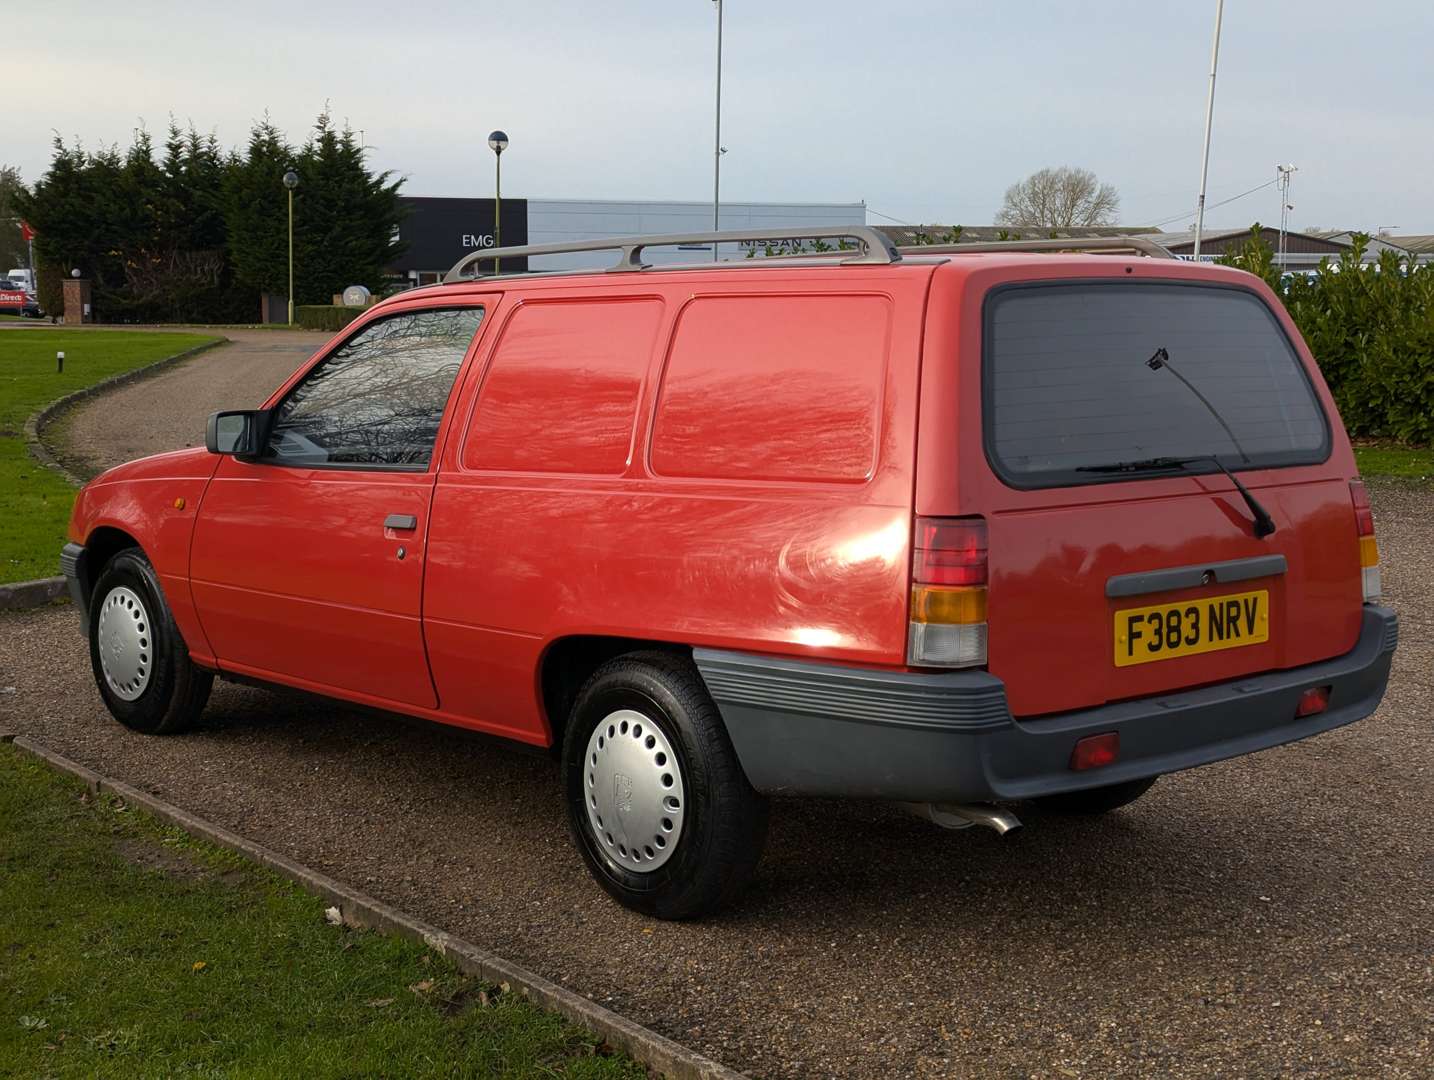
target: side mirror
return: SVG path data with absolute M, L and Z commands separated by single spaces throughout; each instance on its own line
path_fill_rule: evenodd
M 269 412 L 265 410 L 217 411 L 208 418 L 206 433 L 206 447 L 210 453 L 231 454 L 239 458 L 256 458 L 261 454 L 267 439 Z

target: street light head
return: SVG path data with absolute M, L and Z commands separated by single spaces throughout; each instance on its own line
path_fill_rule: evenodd
M 291 191 L 299 186 L 299 176 L 296 171 L 290 169 L 283 175 L 282 180 L 283 186 Z
M 505 132 L 498 130 L 494 130 L 488 137 L 487 141 L 490 148 L 496 154 L 500 155 L 509 146 L 509 139 Z

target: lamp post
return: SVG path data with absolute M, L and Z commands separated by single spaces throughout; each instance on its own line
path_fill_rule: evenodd
M 495 155 L 495 248 L 501 248 L 501 155 L 509 144 L 508 136 L 501 130 L 493 130 L 488 137 L 488 145 Z M 495 259 L 494 268 L 495 276 L 500 272 L 500 259 Z
M 1290 164 L 1276 164 L 1276 168 L 1281 194 L 1281 212 L 1278 243 L 1277 264 L 1283 272 L 1288 257 L 1287 248 L 1287 238 L 1289 214 L 1293 208 L 1289 201 L 1289 190 L 1292 172 L 1297 171 L 1297 166 Z
M 296 171 L 289 168 L 282 177 L 282 182 L 288 193 L 288 260 L 289 282 L 288 311 L 288 323 L 291 327 L 294 323 L 294 280 L 293 257 L 293 193 L 299 182 L 299 177 Z

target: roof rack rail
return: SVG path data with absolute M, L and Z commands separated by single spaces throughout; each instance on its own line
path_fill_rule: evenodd
M 980 242 L 928 245 L 904 245 L 896 249 L 904 255 L 939 255 L 1010 251 L 1015 252 L 1088 252 L 1132 252 L 1153 258 L 1176 259 L 1175 255 L 1151 239 L 1141 236 L 1102 236 L 1082 238 L 1065 238 Z
M 828 227 L 733 230 L 611 238 L 496 248 L 473 252 L 457 261 L 443 279 L 445 284 L 474 279 L 462 273 L 470 266 L 484 261 L 592 251 L 621 250 L 617 263 L 607 269 L 611 272 L 639 271 L 649 267 L 640 257 L 646 247 L 786 240 L 804 240 L 834 238 L 856 240 L 860 248 L 858 252 L 844 253 L 840 251 L 830 253 L 841 264 L 885 265 L 901 261 L 902 254 L 884 233 L 866 224 Z M 808 255 L 826 254 L 813 252 Z

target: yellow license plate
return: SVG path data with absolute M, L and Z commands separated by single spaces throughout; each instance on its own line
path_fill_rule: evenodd
M 1269 638 L 1269 599 L 1266 589 L 1116 611 L 1114 621 L 1114 663 L 1120 667 L 1194 655 L 1266 642 Z

